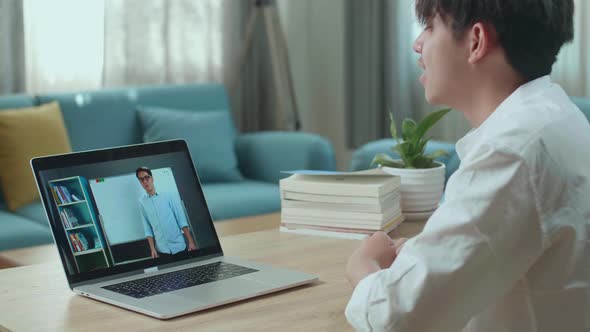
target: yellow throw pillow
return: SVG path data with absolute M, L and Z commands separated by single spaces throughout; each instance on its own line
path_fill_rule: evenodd
M 36 107 L 5 110 L 0 111 L 0 186 L 8 207 L 12 211 L 39 198 L 37 189 L 30 165 L 30 159 L 34 157 L 55 154 L 71 152 L 71 146 L 58 102 L 53 102 Z

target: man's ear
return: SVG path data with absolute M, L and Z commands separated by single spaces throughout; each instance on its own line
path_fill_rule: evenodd
M 482 59 L 489 54 L 496 43 L 496 36 L 495 29 L 490 25 L 479 22 L 473 25 L 470 30 L 468 34 L 469 41 L 469 56 L 468 61 L 472 64 L 476 63 Z

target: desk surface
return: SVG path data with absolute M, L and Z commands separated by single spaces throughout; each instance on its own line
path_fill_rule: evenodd
M 226 255 L 236 256 L 282 267 L 294 269 L 318 275 L 320 280 L 314 284 L 297 288 L 164 321 L 159 320 L 107 304 L 76 295 L 69 290 L 61 265 L 56 259 L 48 263 L 0 270 L 0 325 L 14 331 L 43 329 L 50 330 L 118 331 L 151 330 L 190 330 L 233 331 L 239 330 L 276 331 L 337 331 L 350 330 L 344 315 L 344 308 L 351 294 L 351 289 L 344 277 L 344 267 L 349 256 L 358 245 L 359 241 L 282 233 L 275 229 L 222 237 L 221 242 Z M 406 227 L 399 228 L 397 232 L 404 236 L 410 236 L 420 231 L 424 223 L 408 223 Z

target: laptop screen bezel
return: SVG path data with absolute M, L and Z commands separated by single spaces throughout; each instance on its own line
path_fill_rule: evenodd
M 192 251 L 181 257 L 173 257 L 166 260 L 146 260 L 123 265 L 109 267 L 104 269 L 74 274 L 68 273 L 67 260 L 63 250 L 58 250 L 62 265 L 70 287 L 74 284 L 90 281 L 96 279 L 134 272 L 138 272 L 159 266 L 199 259 L 204 259 L 214 256 L 223 255 L 219 238 L 214 226 L 199 178 L 185 140 L 172 140 L 166 141 L 87 151 L 33 158 L 31 164 L 39 192 L 52 233 L 55 242 L 58 247 L 67 248 L 69 244 L 60 242 L 61 237 L 55 236 L 58 230 L 53 226 L 59 221 L 51 219 L 53 214 L 49 210 L 52 204 L 50 199 L 47 195 L 47 190 L 42 190 L 41 172 L 49 170 L 91 164 L 170 153 L 183 152 L 188 159 L 199 195 L 198 199 L 206 209 L 209 225 L 215 238 L 214 245 Z

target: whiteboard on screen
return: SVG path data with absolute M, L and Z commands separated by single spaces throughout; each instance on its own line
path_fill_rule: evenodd
M 107 238 L 111 245 L 129 242 L 144 239 L 145 235 L 139 207 L 139 200 L 145 193 L 134 173 L 130 173 L 117 176 L 93 179 L 89 180 L 91 189 L 97 205 L 99 215 L 102 221 Z M 152 170 L 154 180 L 154 184 L 157 192 L 167 192 L 179 197 L 178 191 L 171 168 L 162 168 Z

